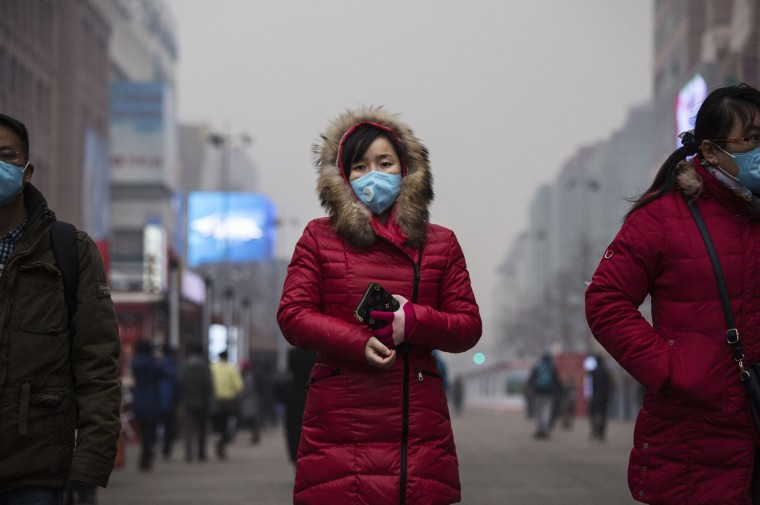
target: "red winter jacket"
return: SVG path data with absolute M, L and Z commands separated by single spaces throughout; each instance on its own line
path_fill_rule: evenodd
M 647 389 L 636 424 L 628 474 L 630 491 L 635 499 L 650 504 L 699 504 L 750 505 L 749 490 L 756 444 L 746 397 L 726 337 L 727 327 L 716 281 L 706 247 L 682 194 L 697 196 L 696 201 L 716 248 L 726 280 L 736 323 L 743 342 L 747 365 L 760 361 L 760 216 L 749 211 L 748 206 L 704 169 L 696 158 L 678 178 L 679 188 L 633 212 L 606 251 L 586 293 L 586 314 L 593 334 L 609 353 Z M 647 295 L 651 295 L 652 324 L 645 320 L 638 310 Z
M 285 282 L 277 321 L 290 344 L 315 350 L 319 353 L 311 375 L 298 455 L 294 496 L 295 504 L 448 504 L 460 501 L 458 467 L 445 392 L 432 349 L 459 353 L 475 345 L 481 333 L 481 322 L 461 248 L 451 230 L 427 223 L 427 204 L 432 197 L 427 154 L 405 125 L 378 109 L 367 109 L 343 115 L 327 134 L 320 152 L 320 196 L 332 217 L 310 221 L 296 247 Z M 353 200 L 351 190 L 335 164 L 337 148 L 344 133 L 354 124 L 367 121 L 393 129 L 409 153 L 402 189 L 386 226 Z M 363 349 L 372 332 L 352 314 L 369 283 L 378 282 L 390 293 L 402 295 L 413 303 L 418 323 L 390 370 L 383 370 L 367 365 Z

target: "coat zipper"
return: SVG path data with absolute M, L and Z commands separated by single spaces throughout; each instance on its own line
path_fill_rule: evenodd
M 404 365 L 403 400 L 402 425 L 401 456 L 400 489 L 400 504 L 405 505 L 407 470 L 407 453 L 409 412 L 409 363 L 408 350 L 407 346 L 402 344 L 401 349 Z
M 424 376 L 432 377 L 440 379 L 442 378 L 441 375 L 436 373 L 421 369 L 422 368 L 417 368 L 415 371 L 417 375 L 418 379 L 419 382 L 423 382 L 424 378 Z
M 404 367 L 403 398 L 402 421 L 401 457 L 400 482 L 400 505 L 406 505 L 407 465 L 407 457 L 409 414 L 409 391 L 410 381 L 408 347 L 406 344 L 400 344 L 399 349 L 403 357 Z M 414 280 L 412 297 L 411 302 L 416 304 L 418 294 L 422 253 L 422 246 L 420 246 L 418 263 L 414 264 Z

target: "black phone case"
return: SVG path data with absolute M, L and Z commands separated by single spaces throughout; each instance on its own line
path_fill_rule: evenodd
M 385 321 L 376 320 L 370 317 L 370 313 L 373 311 L 396 312 L 400 307 L 399 302 L 388 293 L 380 284 L 374 282 L 370 283 L 354 313 L 356 318 L 373 329 L 378 329 L 389 323 Z

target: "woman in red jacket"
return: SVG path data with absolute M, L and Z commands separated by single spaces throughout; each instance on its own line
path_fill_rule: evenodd
M 626 370 L 647 389 L 636 424 L 628 474 L 629 486 L 634 499 L 651 504 L 704 504 L 745 505 L 760 502 L 756 496 L 758 433 L 754 430 L 738 368 L 726 339 L 727 325 L 715 276 L 704 242 L 684 196 L 695 203 L 709 231 L 722 267 L 737 327 L 743 342 L 746 366 L 760 361 L 760 92 L 750 86 L 740 85 L 717 89 L 701 104 L 693 131 L 682 134 L 683 146 L 671 155 L 658 172 L 652 185 L 634 205 L 615 239 L 606 250 L 586 294 L 586 314 L 594 336 Z M 652 298 L 652 324 L 637 309 L 648 295 Z
M 322 136 L 323 142 L 315 147 L 319 199 L 330 217 L 310 221 L 297 245 L 288 270 L 277 319 L 285 338 L 295 346 L 317 350 L 318 356 L 311 374 L 298 456 L 294 494 L 295 504 L 448 504 L 460 501 L 458 467 L 444 388 L 432 351 L 463 352 L 476 344 L 481 334 L 481 321 L 462 251 L 452 230 L 428 223 L 428 207 L 433 198 L 432 181 L 427 151 L 407 125 L 382 108 L 363 108 L 340 115 Z M 389 324 L 375 331 L 358 321 L 353 312 L 370 282 L 378 282 L 399 301 L 399 310 L 376 313 L 372 316 Z

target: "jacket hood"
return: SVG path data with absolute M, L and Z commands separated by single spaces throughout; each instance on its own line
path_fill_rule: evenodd
M 339 165 L 339 154 L 347 133 L 351 133 L 357 125 L 368 123 L 390 131 L 406 152 L 403 158 L 404 171 L 399 194 L 389 217 L 406 235 L 408 243 L 414 247 L 423 244 L 429 216 L 429 204 L 433 201 L 432 177 L 427 150 L 409 126 L 399 120 L 398 116 L 379 107 L 363 107 L 355 110 L 349 110 L 335 118 L 321 136 L 321 141 L 313 146 L 314 162 L 318 172 L 317 190 L 321 204 L 328 214 L 336 233 L 352 245 L 361 248 L 371 246 L 377 239 L 372 226 L 373 215 L 356 198 Z

